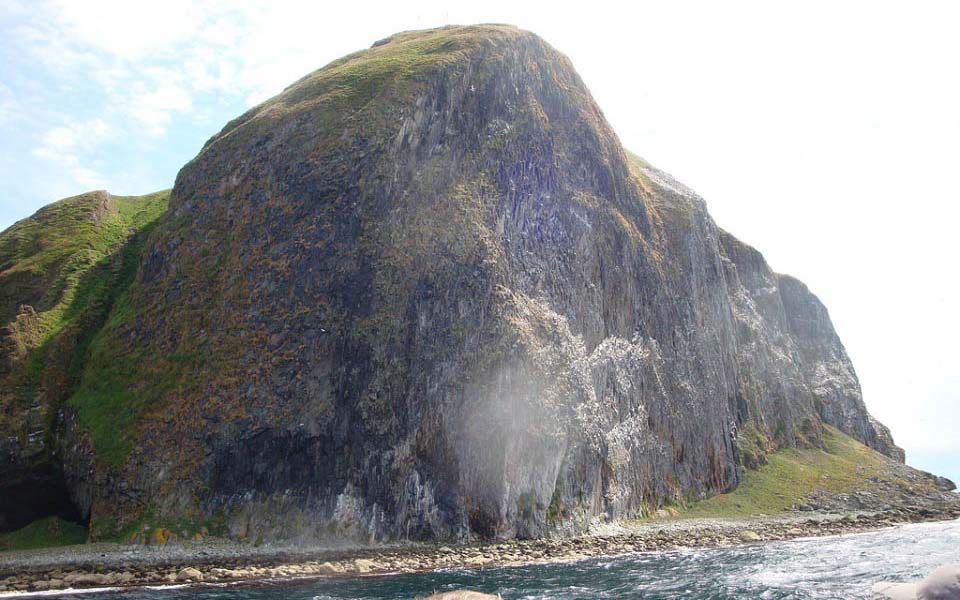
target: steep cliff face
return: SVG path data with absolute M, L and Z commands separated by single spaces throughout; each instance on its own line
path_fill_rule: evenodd
M 781 447 L 797 441 L 815 445 L 821 436 L 821 422 L 831 425 L 880 452 L 903 462 L 903 451 L 894 444 L 888 429 L 870 416 L 866 409 L 853 366 L 832 326 L 827 310 L 803 283 L 789 276 L 773 273 L 760 253 L 722 231 L 720 251 L 726 266 L 726 278 L 736 330 L 739 371 L 738 404 L 738 421 L 773 435 L 773 445 Z
M 567 59 L 532 34 L 504 26 L 477 26 L 400 34 L 326 66 L 225 126 L 179 174 L 167 211 L 150 234 L 134 280 L 88 347 L 86 363 L 63 408 L 63 466 L 72 497 L 105 536 L 147 517 L 159 522 L 218 523 L 236 537 L 450 538 L 536 536 L 552 530 L 582 530 L 593 518 L 637 516 L 665 503 L 726 491 L 738 483 L 743 465 L 754 466 L 775 447 L 818 444 L 825 422 L 891 456 L 903 456 L 864 407 L 855 374 L 822 305 L 801 283 L 770 271 L 760 254 L 717 228 L 697 195 L 624 150 Z

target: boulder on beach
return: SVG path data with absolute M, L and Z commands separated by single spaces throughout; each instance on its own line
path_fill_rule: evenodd
M 763 540 L 760 535 L 754 531 L 750 530 L 744 530 L 739 533 L 739 537 L 742 542 L 755 542 Z
M 449 592 L 436 593 L 427 597 L 418 597 L 417 600 L 503 600 L 499 594 L 494 595 L 468 590 L 458 590 Z
M 901 583 L 881 582 L 873 585 L 873 592 L 888 600 L 960 600 L 960 563 L 944 565 L 937 568 L 921 581 L 912 583 Z
M 202 573 L 197 569 L 192 567 L 188 567 L 179 571 L 179 572 L 176 576 L 176 581 L 182 582 L 193 581 L 202 581 L 203 577 Z

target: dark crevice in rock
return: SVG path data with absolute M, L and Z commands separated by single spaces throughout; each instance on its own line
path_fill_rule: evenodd
M 87 522 L 72 501 L 61 469 L 57 466 L 47 464 L 35 468 L 17 480 L 0 483 L 0 532 L 14 531 L 45 517 L 54 516 L 86 526 Z

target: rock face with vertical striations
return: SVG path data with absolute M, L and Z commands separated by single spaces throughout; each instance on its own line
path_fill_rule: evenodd
M 51 430 L 64 480 L 78 508 L 105 537 L 145 520 L 216 523 L 236 538 L 511 538 L 582 530 L 594 519 L 636 517 L 667 503 L 723 492 L 774 448 L 819 444 L 825 423 L 902 462 L 902 453 L 864 407 L 856 375 L 821 303 L 797 280 L 773 273 L 759 253 L 716 227 L 699 197 L 624 149 L 567 59 L 534 35 L 508 26 L 475 26 L 398 34 L 309 75 L 225 126 L 179 174 L 166 211 L 147 233 L 134 279 L 111 303 L 109 318 L 97 326 Z

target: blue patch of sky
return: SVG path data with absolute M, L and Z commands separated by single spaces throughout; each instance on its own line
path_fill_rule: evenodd
M 39 16 L 16 12 L 0 19 L 0 158 L 0 231 L 54 200 L 95 189 L 106 189 L 118 195 L 141 194 L 172 187 L 177 171 L 200 150 L 204 142 L 230 119 L 248 108 L 242 93 L 228 94 L 219 89 L 196 90 L 183 80 L 173 82 L 189 107 L 181 110 L 162 106 L 137 113 L 137 101 L 155 92 L 162 83 L 155 74 L 147 75 L 139 69 L 167 69 L 177 75 L 176 53 L 145 59 L 141 64 L 122 60 L 99 49 L 56 38 L 56 30 L 48 31 Z M 140 86 L 135 91 L 124 86 Z

